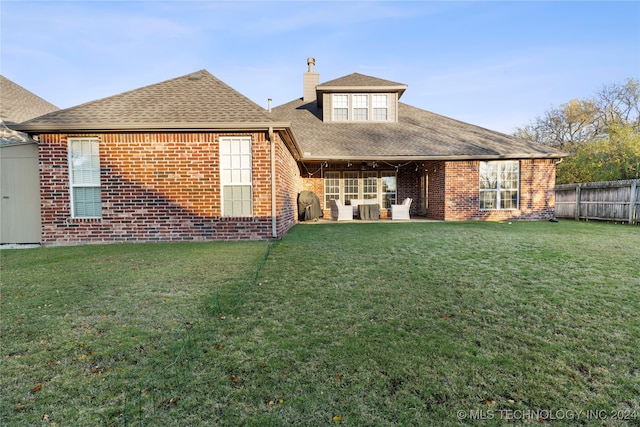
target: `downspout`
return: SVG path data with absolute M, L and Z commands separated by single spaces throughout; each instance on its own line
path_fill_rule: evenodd
M 275 139 L 274 134 L 273 127 L 269 127 L 268 134 L 270 142 L 270 152 L 271 174 L 271 203 L 272 237 L 277 239 L 277 228 L 276 205 L 276 174 L 275 151 Z

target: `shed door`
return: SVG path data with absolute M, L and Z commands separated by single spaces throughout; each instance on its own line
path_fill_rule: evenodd
M 39 182 L 38 149 L 37 144 L 25 144 L 23 145 L 5 146 L 0 149 L 0 243 L 4 244 L 17 243 L 41 243 L 41 228 Z

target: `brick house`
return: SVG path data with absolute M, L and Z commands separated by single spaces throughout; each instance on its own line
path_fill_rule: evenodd
M 42 244 L 65 244 L 101 242 L 266 239 L 282 237 L 297 221 L 297 194 L 304 189 L 316 192 L 328 214 L 328 200 L 376 199 L 381 207 L 381 217 L 388 217 L 388 207 L 406 197 L 413 197 L 412 214 L 443 220 L 549 219 L 553 217 L 555 162 L 565 154 L 496 132 L 450 119 L 398 102 L 407 86 L 357 73 L 321 84 L 311 57 L 303 80 L 303 97 L 266 111 L 205 70 L 64 110 L 57 111 L 22 123 L 16 127 L 39 141 L 42 230 Z
M 299 161 L 303 187 L 320 195 L 327 210 L 328 199 L 337 198 L 348 204 L 350 199 L 376 198 L 382 207 L 381 216 L 389 216 L 389 206 L 408 197 L 414 199 L 410 213 L 433 219 L 449 221 L 470 220 L 504 220 L 511 219 L 546 220 L 554 217 L 555 162 L 566 155 L 553 149 L 435 114 L 400 102 L 400 98 L 407 89 L 406 85 L 356 73 L 320 84 L 318 73 L 314 72 L 314 58 L 308 58 L 309 69 L 304 75 L 304 97 L 273 109 L 274 117 L 290 123 L 303 155 Z

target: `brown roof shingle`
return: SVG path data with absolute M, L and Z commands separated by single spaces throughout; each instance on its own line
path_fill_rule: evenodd
M 54 111 L 59 110 L 56 106 L 52 104 L 3 76 L 0 76 L 0 120 L 8 125 L 16 124 Z
M 238 126 L 272 122 L 270 115 L 261 107 L 215 77 L 206 70 L 201 70 L 190 74 L 56 112 L 28 121 L 20 125 L 20 130 L 30 131 L 43 130 L 65 130 L 172 129 L 192 129 L 232 125 Z
M 449 118 L 402 103 L 398 103 L 398 123 L 323 123 L 322 118 L 322 111 L 315 102 L 307 103 L 301 100 L 295 100 L 289 103 L 273 108 L 274 119 L 290 121 L 305 160 L 380 160 L 435 159 L 450 160 L 461 159 L 538 158 L 559 158 L 566 154 L 545 146 L 536 144 L 504 134 Z
M 333 92 L 337 91 L 346 92 L 358 91 L 377 92 L 397 92 L 399 99 L 406 89 L 408 85 L 357 73 L 353 73 L 346 76 L 329 81 L 316 86 L 316 91 L 318 95 L 324 92 Z M 321 105 L 322 103 L 322 97 L 317 97 Z
M 406 85 L 391 81 L 356 73 L 353 73 L 346 76 L 331 80 L 317 86 L 320 88 L 329 87 L 359 87 L 363 88 L 368 87 L 406 87 Z

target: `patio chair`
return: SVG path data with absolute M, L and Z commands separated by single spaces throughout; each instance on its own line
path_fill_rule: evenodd
M 406 198 L 401 204 L 397 205 L 391 205 L 391 212 L 392 220 L 410 220 L 410 207 L 412 202 L 412 198 Z
M 353 211 L 352 206 L 344 205 L 338 200 L 332 199 L 328 202 L 330 202 L 331 216 L 331 220 L 341 221 L 342 220 L 353 220 Z

